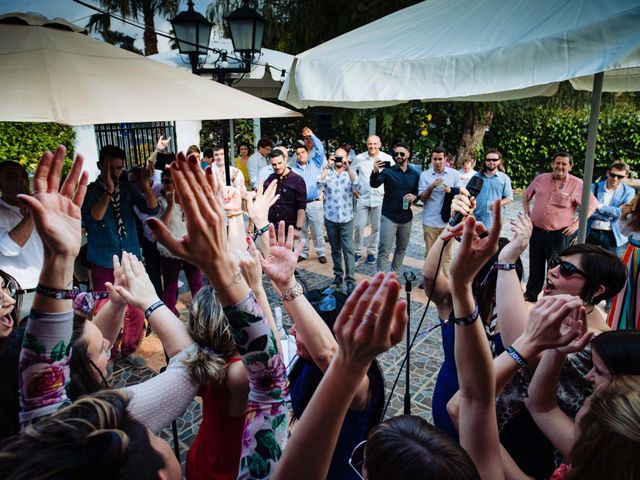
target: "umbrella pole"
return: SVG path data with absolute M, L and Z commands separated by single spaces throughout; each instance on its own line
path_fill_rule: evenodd
M 590 188 L 593 178 L 594 160 L 601 102 L 604 72 L 600 72 L 594 75 L 594 79 L 592 93 L 591 106 L 585 163 L 584 167 L 583 184 L 579 217 L 578 243 L 584 243 L 586 238 L 586 230 L 589 213 L 589 203 L 591 192 Z

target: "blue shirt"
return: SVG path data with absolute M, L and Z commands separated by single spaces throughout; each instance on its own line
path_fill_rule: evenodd
M 94 181 L 88 186 L 82 209 L 82 223 L 88 234 L 87 253 L 87 259 L 94 264 L 109 269 L 113 268 L 113 255 L 120 257 L 123 251 L 139 256 L 141 252 L 137 233 L 134 206 L 138 208 L 140 212 L 150 215 L 155 215 L 158 211 L 158 207 L 151 209 L 147 207 L 144 194 L 138 189 L 127 181 L 123 175 L 117 180 L 120 184 L 120 214 L 127 234 L 121 237 L 118 232 L 117 222 L 111 201 L 103 218 L 100 222 L 91 216 L 91 210 L 98 202 L 105 191 L 100 181 Z
M 354 182 L 352 183 L 349 177 L 349 173 L 344 170 L 339 174 L 333 169 L 327 173 L 326 181 L 318 180 L 318 187 L 325 192 L 324 217 L 328 220 L 335 223 L 347 223 L 353 219 L 353 191 L 359 187 L 358 179 L 354 174 Z
M 495 175 L 489 176 L 482 172 L 477 174 L 483 179 L 483 185 L 481 191 L 476 198 L 476 208 L 474 212 L 474 216 L 478 221 L 482 221 L 484 225 L 488 228 L 492 225 L 493 217 L 492 207 L 496 200 L 507 199 L 513 200 L 513 193 L 510 178 L 504 173 L 500 171 L 496 171 Z
M 430 196 L 424 203 L 422 222 L 426 226 L 438 228 L 443 228 L 447 225 L 442 219 L 441 213 L 446 192 L 441 189 L 442 185 L 446 185 L 453 188 L 460 188 L 462 185 L 459 172 L 446 166 L 441 173 L 437 173 L 432 167 L 420 175 L 419 188 L 420 193 L 426 191 L 438 178 L 442 179 L 443 183 L 433 189 Z
M 385 195 L 383 200 L 381 213 L 388 219 L 397 224 L 404 224 L 410 222 L 413 217 L 411 208 L 404 208 L 404 202 L 403 198 L 406 194 L 411 193 L 417 196 L 420 174 L 408 165 L 406 171 L 402 171 L 396 163 L 389 168 L 385 168 L 380 172 L 372 172 L 370 178 L 370 186 L 375 189 L 381 185 L 385 185 Z
M 320 195 L 320 191 L 317 184 L 321 174 L 322 166 L 324 159 L 324 148 L 321 141 L 314 135 L 311 136 L 314 146 L 311 152 L 309 152 L 309 157 L 306 165 L 302 166 L 297 161 L 291 168 L 292 170 L 303 178 L 305 182 L 307 190 L 307 201 L 311 201 L 317 199 Z

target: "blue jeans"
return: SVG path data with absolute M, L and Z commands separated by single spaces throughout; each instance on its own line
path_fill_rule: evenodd
M 333 222 L 325 218 L 325 224 L 331 248 L 331 255 L 333 263 L 333 269 L 335 277 L 342 279 L 344 274 L 347 283 L 355 283 L 355 260 L 353 244 L 353 219 L 345 223 L 339 223 Z M 344 270 L 341 262 L 344 258 Z
M 380 239 L 378 251 L 377 266 L 377 270 L 384 272 L 389 269 L 389 257 L 395 240 L 396 247 L 391 264 L 391 271 L 399 272 L 402 265 L 410 237 L 412 222 L 410 221 L 404 224 L 398 224 L 393 222 L 382 214 L 380 224 Z

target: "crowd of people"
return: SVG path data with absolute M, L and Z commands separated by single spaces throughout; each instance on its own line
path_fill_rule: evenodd
M 477 173 L 472 159 L 464 159 L 460 171 L 451 167 L 445 149 L 433 150 L 430 168 L 422 173 L 410 165 L 410 145 L 396 141 L 388 155 L 376 135 L 367 138 L 367 151 L 357 155 L 349 144 L 326 156 L 322 141 L 307 127 L 292 152 L 261 138 L 254 153 L 246 143 L 227 174 L 223 147 L 200 150 L 196 144 L 164 166 L 156 156 L 168 150 L 169 140 L 162 137 L 148 163 L 124 172 L 126 153 L 115 145 L 101 148 L 98 179 L 90 183 L 79 154 L 63 179 L 64 147 L 42 154 L 31 184 L 24 168 L 14 161 L 0 162 L 0 389 L 0 477 L 5 478 L 181 478 L 183 473 L 171 447 L 156 434 L 184 412 L 196 395 L 202 398 L 202 423 L 186 458 L 187 479 L 347 479 L 640 478 L 640 342 L 637 274 L 640 262 L 640 204 L 625 181 L 630 169 L 623 161 L 610 165 L 606 178 L 592 185 L 587 244 L 573 244 L 583 182 L 570 174 L 574 159 L 565 151 L 552 157 L 552 172 L 538 175 L 523 194 L 523 212 L 510 223 L 511 238 L 501 238 L 503 208 L 514 196 L 499 150 L 488 150 Z M 382 419 L 385 379 L 375 358 L 401 341 L 408 319 L 397 276 L 403 266 L 416 202 L 421 202 L 425 252 L 422 288 L 436 307 L 444 353 L 433 394 L 433 423 L 411 414 Z M 110 386 L 110 366 L 117 355 L 140 367 L 145 360 L 135 355 L 146 325 L 157 335 L 169 360 L 166 370 L 141 384 L 115 389 Z M 339 305 L 331 316 L 318 310 L 296 276 L 298 263 L 310 260 L 310 243 L 319 263 L 327 263 L 326 230 L 335 277 L 331 285 Z M 270 281 L 291 321 L 299 360 L 291 370 L 285 362 L 279 328 L 264 290 Z M 183 270 L 193 299 L 186 319 L 177 309 L 179 271 Z M 356 282 L 354 265 L 362 260 L 377 267 L 374 277 Z M 77 289 L 79 263 L 90 264 L 90 289 Z M 524 293 L 521 255 L 530 248 L 530 272 Z M 482 188 L 474 195 L 469 182 L 482 178 Z

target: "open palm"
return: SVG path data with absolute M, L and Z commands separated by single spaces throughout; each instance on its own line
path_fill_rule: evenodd
M 66 151 L 63 146 L 59 146 L 54 153 L 48 152 L 44 153 L 38 165 L 34 178 L 34 196 L 23 195 L 19 197 L 30 209 L 34 219 L 36 228 L 45 248 L 52 254 L 75 257 L 79 254 L 81 237 L 81 207 L 87 188 L 88 176 L 86 172 L 82 173 L 83 156 L 78 155 L 62 187 L 59 190 L 60 176 Z
M 270 244 L 269 255 L 261 260 L 262 267 L 264 272 L 279 288 L 286 287 L 294 276 L 297 259 L 301 252 L 304 245 L 303 241 L 299 242 L 294 250 L 293 247 L 293 228 L 290 228 L 285 240 L 285 227 L 284 222 L 280 222 L 278 229 L 278 236 L 276 237 L 275 229 L 272 223 L 270 226 Z

